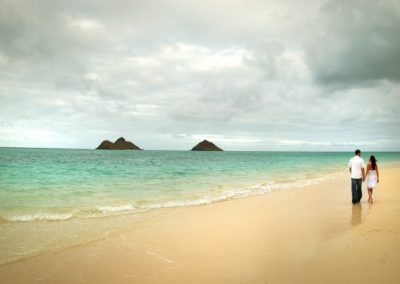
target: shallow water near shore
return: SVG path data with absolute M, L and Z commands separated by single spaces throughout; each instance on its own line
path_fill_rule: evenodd
M 38 253 L 45 249 L 51 249 L 103 237 L 112 232 L 120 229 L 129 222 L 141 222 L 145 219 L 143 213 L 150 217 L 160 214 L 160 208 L 168 208 L 208 204 L 236 198 L 268 193 L 273 191 L 299 188 L 326 180 L 346 170 L 348 159 L 352 158 L 353 153 L 323 152 L 201 152 L 179 151 L 117 151 L 53 149 L 0 148 L 0 226 L 2 243 L 0 264 Z M 380 162 L 400 161 L 400 153 L 385 153 L 375 153 Z M 111 222 L 106 218 L 120 214 L 117 222 Z M 135 219 L 132 214 L 142 215 Z M 366 152 L 364 158 L 369 156 Z

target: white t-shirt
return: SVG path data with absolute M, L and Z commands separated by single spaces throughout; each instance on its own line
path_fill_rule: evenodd
M 351 159 L 350 160 L 348 166 L 350 169 L 351 167 L 351 178 L 357 179 L 361 179 L 362 177 L 362 168 L 366 169 L 365 168 L 365 164 L 363 159 L 356 155 L 356 156 Z

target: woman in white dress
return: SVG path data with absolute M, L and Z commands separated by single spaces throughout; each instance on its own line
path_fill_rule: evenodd
M 376 158 L 372 155 L 371 155 L 367 166 L 366 175 L 366 183 L 369 199 L 368 197 L 368 202 L 373 203 L 372 195 L 373 191 L 373 190 L 379 182 L 379 174 L 377 162 Z

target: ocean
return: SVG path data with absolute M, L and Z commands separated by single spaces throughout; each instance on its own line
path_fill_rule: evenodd
M 196 206 L 237 198 L 268 193 L 278 190 L 288 190 L 318 183 L 347 171 L 347 162 L 354 154 L 350 152 L 228 152 L 156 151 L 128 151 L 64 149 L 0 148 L 0 207 L 1 253 L 0 264 L 15 260 L 23 256 L 35 254 L 45 249 L 62 246 L 68 241 L 82 239 L 75 230 L 80 230 L 80 234 L 99 220 L 118 215 L 128 216 L 155 211 L 161 208 Z M 400 162 L 400 152 L 380 152 L 375 154 L 379 162 Z M 100 233 L 92 226 L 88 237 Z M 115 228 L 108 222 L 100 231 Z M 363 153 L 363 158 L 368 161 L 369 153 Z M 49 231 L 53 233 L 52 238 L 47 237 Z M 28 235 L 24 239 L 19 234 Z
M 118 214 L 128 214 L 163 207 L 171 207 L 207 204 L 234 198 L 267 193 L 272 191 L 300 187 L 318 182 L 346 169 L 348 160 L 352 157 L 353 153 L 323 152 L 203 152 L 181 151 L 118 151 L 96 150 L 54 149 L 0 148 L 0 217 L 3 222 L 25 222 L 39 220 L 66 220 L 72 218 L 97 218 Z M 393 161 L 400 160 L 400 153 L 385 153 L 375 153 L 379 161 Z M 362 156 L 367 160 L 370 154 L 366 153 Z

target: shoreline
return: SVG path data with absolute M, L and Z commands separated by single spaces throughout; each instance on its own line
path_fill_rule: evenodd
M 295 181 L 291 178 L 268 184 L 262 183 L 258 184 L 225 191 L 204 202 L 197 202 L 199 200 L 204 201 L 204 196 L 196 200 L 184 200 L 168 201 L 166 206 L 152 206 L 144 208 L 138 208 L 124 212 L 114 212 L 111 214 L 100 214 L 97 216 L 85 217 L 73 216 L 63 219 L 34 219 L 30 220 L 28 215 L 16 216 L 21 218 L 13 218 L 13 221 L 3 217 L 3 221 L 0 225 L 0 231 L 3 224 L 3 236 L 0 235 L 0 242 L 5 243 L 11 240 L 14 245 L 9 245 L 8 252 L 13 250 L 18 250 L 18 256 L 6 256 L 7 252 L 2 251 L 2 259 L 0 259 L 0 267 L 9 264 L 21 261 L 44 254 L 51 253 L 97 241 L 104 239 L 114 232 L 118 232 L 126 230 L 124 223 L 131 224 L 128 226 L 136 226 L 135 222 L 144 222 L 142 220 L 153 219 L 174 209 L 195 207 L 210 206 L 220 203 L 266 195 L 279 191 L 304 190 L 311 186 L 315 186 L 321 183 L 334 179 L 343 174 L 343 171 L 336 171 L 310 177 Z M 92 227 L 88 230 L 83 229 L 83 235 L 77 239 L 73 233 L 79 229 L 79 227 Z M 51 239 L 47 239 L 47 231 L 55 231 L 58 233 Z M 4 234 L 11 230 L 15 232 L 13 236 L 5 237 Z M 21 249 L 26 247 L 31 248 L 31 252 L 27 253 Z M 45 213 L 46 216 L 59 214 L 66 215 L 66 213 Z M 106 233 L 98 230 L 102 227 L 107 227 Z M 33 240 L 22 239 L 22 235 L 28 236 Z M 34 243 L 43 243 L 42 247 L 37 247 Z M 21 239 L 14 243 L 14 238 Z M 67 238 L 59 235 L 65 233 Z M 222 195 L 227 193 L 232 194 L 228 196 Z M 33 236 L 28 233 L 33 232 Z M 271 185 L 276 188 L 270 188 Z M 32 252 L 32 246 L 35 248 Z
M 61 211 L 47 212 L 47 211 L 27 213 L 21 213 L 17 215 L 6 215 L 0 216 L 0 224 L 5 223 L 19 223 L 21 224 L 31 222 L 49 222 L 68 221 L 74 219 L 95 219 L 113 217 L 118 217 L 124 215 L 128 215 L 146 213 L 152 210 L 156 210 L 160 209 L 211 205 L 217 203 L 267 194 L 277 191 L 286 190 L 293 190 L 305 188 L 333 179 L 343 174 L 342 170 L 329 173 L 325 173 L 321 175 L 316 175 L 312 177 L 299 177 L 296 181 L 293 177 L 286 180 L 273 181 L 268 183 L 258 180 L 256 184 L 242 185 L 235 188 L 234 187 L 219 191 L 210 190 L 210 193 L 205 192 L 204 195 L 198 196 L 197 199 L 176 199 L 166 200 L 142 205 L 138 205 L 134 202 L 132 203 L 93 206 L 93 208 L 81 208 L 70 211 Z M 84 211 L 92 211 L 88 215 L 84 215 Z
M 348 271 L 339 263 L 333 262 L 326 255 L 321 255 L 322 251 L 344 263 L 350 261 L 355 249 L 350 246 L 348 253 L 342 249 L 353 243 L 359 245 L 360 242 L 352 240 L 359 234 L 362 243 L 374 238 L 375 232 L 388 231 L 384 226 L 379 226 L 372 222 L 379 221 L 376 211 L 383 211 L 388 205 L 387 197 L 391 197 L 400 202 L 400 194 L 395 191 L 400 168 L 383 165 L 382 183 L 377 188 L 375 197 L 376 203 L 370 206 L 365 201 L 365 185 L 362 205 L 360 209 L 353 209 L 350 200 L 350 187 L 347 174 L 318 184 L 296 189 L 275 191 L 270 194 L 258 195 L 205 205 L 162 209 L 152 216 L 126 224 L 126 228 L 111 233 L 98 240 L 27 258 L 0 266 L 0 278 L 3 283 L 21 282 L 27 283 L 40 278 L 45 282 L 74 283 L 81 278 L 90 283 L 115 281 L 130 283 L 135 280 L 144 283 L 225 282 L 248 283 L 289 283 L 293 282 L 284 271 L 288 269 L 303 280 L 327 281 L 329 274 L 333 284 L 342 276 L 336 275 L 326 262 L 338 267 L 338 271 Z M 400 264 L 399 221 L 392 220 L 394 224 L 389 233 L 384 235 L 385 239 L 394 238 L 391 243 L 374 243 L 375 246 L 383 246 L 384 254 L 387 246 L 392 245 L 389 256 L 393 259 L 396 267 Z M 372 283 L 380 283 L 374 276 L 387 274 L 385 283 L 395 283 L 393 276 L 400 276 L 395 270 L 381 268 L 367 278 L 358 270 L 356 276 Z M 368 264 L 367 258 L 363 259 L 371 251 L 358 251 L 357 258 Z M 311 263 L 324 272 L 302 273 L 300 268 L 314 270 Z M 390 206 L 394 211 L 399 212 L 399 205 L 390 202 Z M 114 271 L 112 276 L 103 275 L 104 269 Z M 62 277 L 65 269 L 71 273 L 67 278 Z M 371 259 L 373 269 L 377 270 L 375 260 Z M 193 282 L 193 274 L 201 276 Z M 372 254 L 380 254 L 375 249 Z M 156 280 L 153 273 L 159 275 Z

